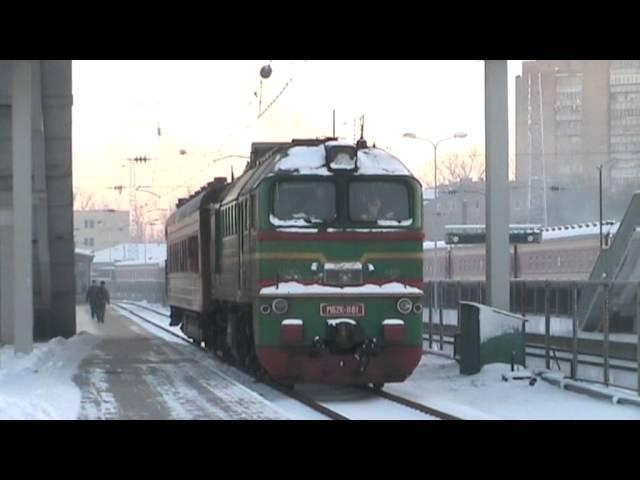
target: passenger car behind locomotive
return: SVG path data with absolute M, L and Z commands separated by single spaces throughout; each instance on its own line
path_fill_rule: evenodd
M 332 384 L 381 384 L 406 380 L 418 364 L 422 353 L 422 191 L 419 183 L 397 158 L 378 148 L 369 148 L 363 140 L 354 145 L 328 138 L 277 143 L 253 143 L 251 157 L 244 174 L 228 185 L 224 179 L 216 179 L 191 198 L 181 201 L 165 227 L 168 247 L 167 284 L 172 323 L 179 324 L 186 335 L 220 355 L 250 368 L 263 369 L 273 378 L 283 383 L 313 382 Z

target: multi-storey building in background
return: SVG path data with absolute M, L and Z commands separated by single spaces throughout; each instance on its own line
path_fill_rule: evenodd
M 524 62 L 522 74 L 516 78 L 516 182 L 526 190 L 526 205 L 529 221 L 533 223 L 552 224 L 551 216 L 559 210 L 570 210 L 572 222 L 590 221 L 598 218 L 599 188 L 598 167 L 602 166 L 604 217 L 617 219 L 623 214 L 633 191 L 638 188 L 640 175 L 640 60 L 578 60 L 546 61 Z
M 118 245 L 129 241 L 129 211 L 118 211 L 111 209 L 105 209 L 103 210 L 90 210 L 74 211 L 74 239 L 76 248 L 93 251 L 94 252 Z

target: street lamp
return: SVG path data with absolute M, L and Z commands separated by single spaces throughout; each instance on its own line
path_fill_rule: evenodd
M 138 191 L 150 194 L 156 197 L 157 198 L 161 198 L 161 195 L 158 194 L 152 191 L 147 189 L 147 186 L 143 186 L 137 186 L 134 191 Z
M 439 144 L 447 140 L 464 138 L 467 137 L 467 133 L 463 132 L 457 132 L 452 136 L 441 139 L 434 143 L 434 142 L 428 139 L 416 136 L 414 133 L 405 133 L 402 137 L 413 139 L 425 141 L 429 143 L 433 146 L 434 170 L 434 199 L 437 199 L 437 148 Z
M 429 143 L 433 146 L 434 170 L 434 199 L 436 214 L 438 209 L 437 194 L 437 148 L 439 144 L 447 140 L 465 138 L 468 134 L 464 132 L 457 132 L 452 136 L 441 139 L 434 143 L 433 141 L 425 138 L 419 137 L 414 133 L 409 132 L 403 134 L 403 137 L 412 139 L 425 141 Z M 433 304 L 437 310 L 438 307 L 437 290 L 435 281 L 437 277 L 437 237 L 434 236 L 433 261 L 433 290 L 434 300 Z
M 603 249 L 603 216 L 602 181 L 602 170 L 603 166 L 602 164 L 596 167 L 599 172 L 599 229 L 600 247 L 600 251 L 604 250 Z

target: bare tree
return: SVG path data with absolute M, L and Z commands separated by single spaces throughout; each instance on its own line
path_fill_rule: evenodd
M 431 181 L 432 175 L 433 175 L 426 166 L 422 169 L 422 172 L 421 172 L 416 175 L 419 181 L 422 183 L 423 187 L 433 187 L 433 183 Z
M 134 227 L 134 231 L 131 237 L 133 242 L 144 242 L 145 216 L 145 211 L 146 206 L 143 204 L 136 207 L 133 212 L 130 212 L 131 222 Z
M 94 208 L 94 201 L 92 192 L 85 192 L 81 191 L 77 186 L 73 191 L 73 200 L 74 210 L 83 211 L 90 210 Z
M 475 146 L 473 147 L 464 154 L 455 153 L 445 157 L 440 176 L 444 182 L 453 183 L 457 183 L 464 179 L 484 178 L 484 157 Z
M 147 238 L 149 242 L 161 243 L 165 243 L 165 226 L 170 215 L 176 210 L 173 206 L 168 209 L 164 210 L 158 210 L 154 217 L 153 222 L 154 228 L 150 229 L 150 232 Z

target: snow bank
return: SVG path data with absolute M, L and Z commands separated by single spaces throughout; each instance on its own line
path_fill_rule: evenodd
M 46 343 L 36 344 L 32 353 L 28 355 L 16 354 L 12 345 L 0 347 L 0 419 L 35 419 L 39 420 L 50 419 L 76 419 L 80 411 L 81 392 L 72 380 L 82 359 L 91 352 L 99 339 L 92 335 L 83 332 L 69 339 L 55 338 Z

